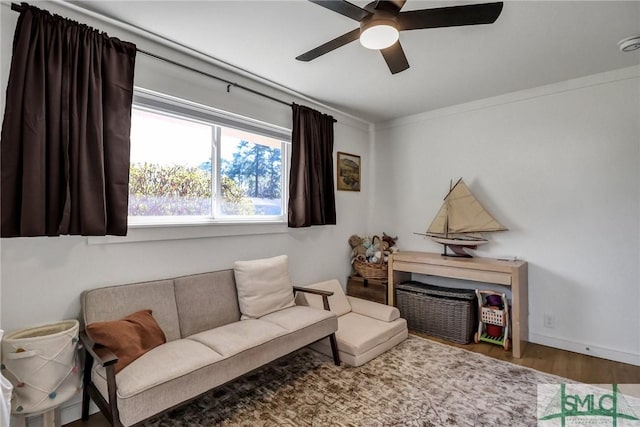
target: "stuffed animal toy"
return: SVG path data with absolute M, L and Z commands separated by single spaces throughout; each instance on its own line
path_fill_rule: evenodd
M 365 249 L 369 249 L 371 247 L 372 243 L 371 239 L 369 237 L 365 237 L 363 240 L 362 245 Z
M 353 263 L 356 259 L 363 262 L 376 263 L 382 259 L 385 262 L 387 262 L 389 254 L 397 252 L 398 248 L 394 245 L 398 237 L 392 237 L 383 232 L 383 239 L 376 238 L 372 239 L 368 237 L 361 237 L 357 235 L 351 235 L 348 241 L 352 249 L 351 254 L 351 262 Z
M 388 244 L 388 248 L 389 247 L 395 246 L 396 242 L 398 239 L 398 237 L 392 237 L 383 232 L 383 235 L 382 240 Z
M 362 237 L 356 235 L 352 235 L 349 239 L 349 243 L 352 249 L 352 253 L 351 254 L 352 258 L 356 258 L 360 255 L 365 256 L 367 249 L 366 244 L 370 245 L 370 241 L 367 243 L 366 239 L 360 238 Z
M 351 235 L 348 241 L 351 248 L 355 248 L 361 244 L 363 240 L 360 236 L 356 235 Z
M 383 232 L 383 242 L 388 245 L 387 249 L 385 249 L 386 255 L 393 253 L 398 252 L 398 249 L 396 245 L 396 241 L 398 240 L 398 237 L 392 237 Z
M 376 254 L 381 252 L 382 251 L 381 242 L 380 240 L 376 240 L 376 241 L 371 243 L 371 245 L 367 248 L 365 256 L 372 262 L 377 262 L 380 258 L 379 256 L 377 257 L 375 261 L 371 260 L 371 258 L 376 256 Z

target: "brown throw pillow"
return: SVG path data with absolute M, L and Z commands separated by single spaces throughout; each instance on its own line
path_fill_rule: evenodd
M 107 348 L 119 358 L 115 366 L 116 374 L 129 364 L 150 350 L 166 342 L 166 338 L 163 331 L 151 314 L 152 310 L 143 310 L 131 314 L 120 320 L 115 321 L 95 322 L 86 326 L 86 331 L 88 335 L 94 342 Z

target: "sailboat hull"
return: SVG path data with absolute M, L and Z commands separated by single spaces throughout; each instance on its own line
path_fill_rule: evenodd
M 453 245 L 458 246 L 467 247 L 471 249 L 475 249 L 479 245 L 488 243 L 488 240 L 482 238 L 476 239 L 457 239 L 444 237 L 432 236 L 428 236 L 433 240 L 438 243 L 446 245 Z
M 458 239 L 434 236 L 428 236 L 433 240 L 444 245 L 444 256 L 450 256 L 470 258 L 473 256 L 464 249 L 476 249 L 478 245 L 488 243 L 488 240 L 482 238 L 474 239 Z M 452 250 L 453 254 L 448 254 L 446 249 L 448 248 Z

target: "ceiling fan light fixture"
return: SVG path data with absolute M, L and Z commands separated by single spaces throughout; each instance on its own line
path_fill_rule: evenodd
M 396 26 L 395 20 L 390 18 L 375 16 L 375 15 L 368 19 L 364 19 L 361 23 L 360 42 L 365 48 L 378 50 L 386 48 L 397 42 L 399 38 L 399 32 Z

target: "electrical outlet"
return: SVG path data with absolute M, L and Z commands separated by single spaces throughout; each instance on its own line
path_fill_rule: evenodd
M 555 319 L 552 315 L 545 313 L 544 316 L 544 327 L 552 329 L 555 328 Z

